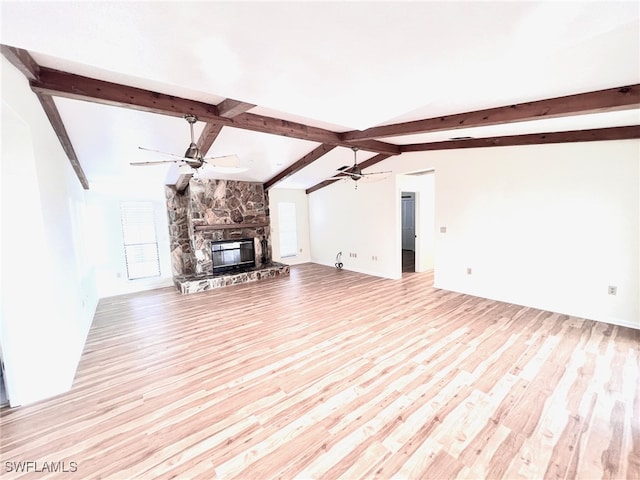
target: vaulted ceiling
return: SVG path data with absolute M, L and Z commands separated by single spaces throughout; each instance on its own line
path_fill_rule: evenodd
M 196 113 L 198 143 L 209 156 L 236 154 L 247 171 L 217 177 L 262 182 L 268 187 L 303 188 L 310 192 L 326 184 L 340 166 L 353 163 L 352 146 L 358 146 L 358 161 L 371 172 L 382 166 L 404 174 L 397 156 L 424 150 L 635 138 L 640 138 L 640 3 L 610 2 L 15 2 L 3 2 L 0 35 L 4 55 L 25 74 L 48 114 L 85 186 L 101 181 L 174 182 L 183 178 L 174 166 L 131 167 L 129 163 L 160 159 L 157 154 L 137 149 L 141 146 L 181 155 L 189 143 L 189 128 L 182 115 Z

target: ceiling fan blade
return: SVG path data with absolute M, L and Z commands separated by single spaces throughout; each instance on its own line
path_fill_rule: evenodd
M 212 157 L 208 157 L 201 159 L 206 163 L 211 166 L 220 167 L 238 167 L 240 162 L 240 161 L 237 155 L 228 155 L 226 156 Z
M 369 174 L 359 179 L 358 183 L 372 183 L 379 182 L 385 180 L 390 177 L 387 176 L 389 175 L 377 175 L 377 173 L 392 173 L 390 172 L 377 172 L 373 174 Z
M 133 166 L 138 166 L 153 165 L 171 163 L 180 163 L 179 161 L 173 160 L 164 160 L 160 161 L 156 161 L 138 162 L 130 162 L 129 164 Z
M 337 173 L 332 177 L 329 178 L 350 178 L 353 174 L 350 173 L 345 171 L 346 172 L 339 172 Z
M 325 178 L 321 181 L 342 181 L 350 179 L 350 177 L 348 176 L 339 175 L 335 175 L 327 178 Z
M 362 176 L 368 176 L 373 175 L 384 174 L 393 173 L 390 171 L 384 171 L 382 172 L 373 172 L 363 173 Z
M 348 172 L 341 172 L 337 175 L 343 176 L 347 178 L 360 178 L 364 177 L 365 174 L 360 173 Z
M 187 159 L 184 156 L 165 152 L 160 151 L 143 147 L 137 147 L 141 150 L 148 151 L 176 158 L 183 160 Z

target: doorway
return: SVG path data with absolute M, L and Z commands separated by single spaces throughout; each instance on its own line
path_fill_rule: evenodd
M 434 269 L 435 257 L 435 177 L 433 169 L 404 175 L 398 175 L 398 189 L 395 194 L 401 197 L 396 196 L 397 215 L 396 232 L 397 271 L 400 275 L 426 272 Z
M 416 207 L 415 203 L 416 196 L 415 192 L 401 192 L 401 212 L 402 238 L 401 242 L 402 246 L 402 273 L 416 272 Z

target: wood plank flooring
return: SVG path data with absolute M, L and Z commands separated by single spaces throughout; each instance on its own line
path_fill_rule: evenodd
M 170 288 L 101 300 L 71 392 L 27 407 L 0 410 L 2 478 L 15 478 L 17 462 L 64 462 L 68 470 L 74 461 L 76 473 L 31 473 L 24 478 L 236 478 L 251 479 L 464 478 L 640 479 L 640 331 L 434 289 L 430 273 L 412 273 L 393 281 L 306 263 L 292 268 L 291 276 L 185 296 Z

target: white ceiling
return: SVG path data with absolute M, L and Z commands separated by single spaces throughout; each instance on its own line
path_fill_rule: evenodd
M 211 2 L 1 2 L 0 43 L 28 50 L 40 65 L 214 104 L 228 97 L 259 105 L 250 112 L 291 120 L 339 132 L 640 83 L 640 2 L 627 2 Z M 169 166 L 131 167 L 127 163 L 159 159 L 156 155 L 136 149 L 139 145 L 182 155 L 189 142 L 188 124 L 179 118 L 56 98 L 56 103 L 89 182 L 122 178 L 137 178 L 141 181 L 164 182 Z M 315 148 L 317 143 L 234 129 L 225 127 L 207 155 L 237 154 L 248 172 L 221 177 L 264 182 Z M 457 136 L 491 136 L 640 124 L 640 111 L 631 111 L 580 116 L 385 139 L 400 144 L 445 140 Z M 307 188 L 333 175 L 337 167 L 353 162 L 353 153 L 347 148 L 337 148 L 308 167 L 280 183 L 278 187 Z M 358 162 L 372 156 L 369 152 L 359 152 Z M 196 135 L 204 125 L 197 123 Z

